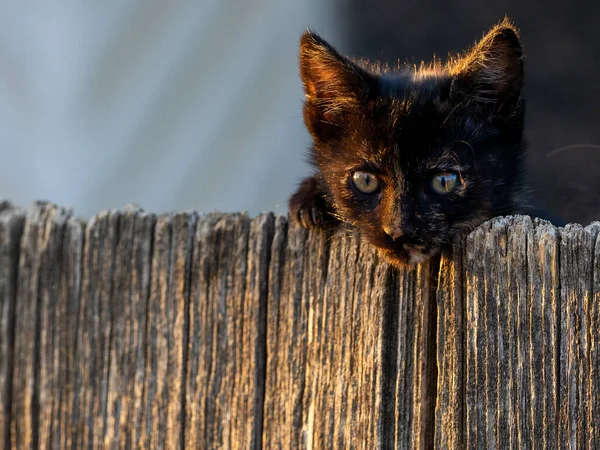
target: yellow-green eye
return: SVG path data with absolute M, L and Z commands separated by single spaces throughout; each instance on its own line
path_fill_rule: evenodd
M 451 192 L 456 188 L 458 179 L 457 178 L 457 174 L 453 172 L 440 172 L 433 177 L 432 182 L 432 188 L 436 193 L 441 194 L 447 194 Z
M 356 171 L 352 175 L 353 184 L 359 192 L 366 194 L 370 194 L 374 193 L 378 190 L 380 186 L 380 182 L 378 178 L 374 175 L 368 172 Z

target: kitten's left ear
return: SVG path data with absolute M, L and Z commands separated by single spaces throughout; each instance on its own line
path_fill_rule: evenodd
M 484 36 L 466 56 L 456 61 L 450 69 L 451 74 L 455 76 L 454 88 L 467 96 L 476 103 L 483 106 L 487 105 L 486 109 L 495 114 L 509 113 L 512 115 L 520 110 L 522 105 L 523 69 L 523 53 L 517 30 L 508 19 L 504 19 Z
M 339 53 L 321 37 L 310 31 L 306 31 L 300 39 L 300 72 L 305 92 L 305 105 L 304 109 L 305 123 L 315 139 L 325 140 L 336 135 L 342 128 L 346 126 L 351 115 L 359 113 L 362 104 L 367 94 L 369 76 L 367 72 Z

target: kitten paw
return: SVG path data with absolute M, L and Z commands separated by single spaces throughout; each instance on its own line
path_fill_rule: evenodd
M 292 196 L 289 201 L 289 208 L 291 216 L 301 225 L 308 229 L 338 222 L 331 214 L 331 209 L 326 203 L 323 192 L 319 187 L 318 181 L 315 177 L 311 177 L 304 180 L 300 185 L 298 189 Z

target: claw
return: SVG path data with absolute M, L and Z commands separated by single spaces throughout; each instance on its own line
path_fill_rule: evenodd
M 308 218 L 305 209 L 300 209 L 298 213 L 298 219 L 300 223 L 303 227 L 308 229 L 310 228 L 310 224 L 308 222 Z
M 323 221 L 323 215 L 322 211 L 317 208 L 313 207 L 312 209 L 311 207 L 311 218 L 314 225 L 318 225 L 322 223 Z
M 320 187 L 322 180 L 320 181 L 315 177 L 309 177 L 302 182 L 296 192 L 290 197 L 289 204 L 289 210 L 291 215 L 297 224 L 309 230 L 315 228 L 319 228 L 326 223 L 329 225 L 333 225 L 337 223 L 337 219 L 332 216 L 333 208 L 327 202 L 325 194 Z

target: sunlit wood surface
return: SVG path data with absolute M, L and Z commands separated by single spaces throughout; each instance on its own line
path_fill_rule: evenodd
M 383 262 L 350 230 L 308 233 L 269 213 L 252 219 L 242 214 L 150 214 L 133 207 L 97 214 L 86 224 L 61 207 L 39 203 L 25 211 L 0 202 L 0 448 L 201 448 L 205 449 L 438 448 L 600 448 L 600 246 L 597 242 L 600 224 L 559 228 L 524 217 L 502 218 L 484 224 L 444 256 L 415 268 L 397 271 Z

